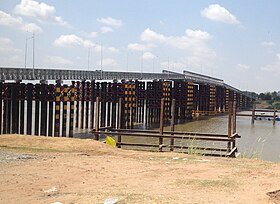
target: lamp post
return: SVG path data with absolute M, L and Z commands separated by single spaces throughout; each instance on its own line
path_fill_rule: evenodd
M 102 68 L 103 64 L 103 46 L 101 42 L 100 47 L 100 59 L 101 57 L 100 61 L 101 75 L 101 79 L 103 79 L 103 66 Z
M 32 75 L 33 73 L 33 79 L 35 79 L 34 70 L 35 54 L 35 34 L 33 31 L 33 37 L 32 35 L 33 41 L 33 70 Z
M 34 31 L 31 37 L 26 37 L 25 44 L 25 68 L 27 67 L 27 57 L 28 45 L 27 47 L 28 40 L 33 39 L 32 43 L 33 45 L 33 54 L 32 52 L 33 57 L 32 62 L 33 60 L 32 71 L 32 78 L 35 79 L 34 67 L 35 61 L 35 34 Z

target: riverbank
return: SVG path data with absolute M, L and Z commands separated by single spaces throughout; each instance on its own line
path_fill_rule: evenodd
M 280 163 L 275 163 L 256 160 L 204 157 L 175 153 L 146 152 L 116 149 L 99 142 L 87 139 L 53 138 L 34 136 L 0 135 L 0 203 L 51 203 L 55 202 L 68 203 L 101 203 L 110 198 L 117 199 L 119 203 L 280 203 L 280 193 L 269 193 L 280 189 Z

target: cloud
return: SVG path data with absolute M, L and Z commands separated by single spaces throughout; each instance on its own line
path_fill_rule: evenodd
M 151 44 L 141 44 L 135 43 L 132 43 L 128 44 L 127 48 L 132 51 L 146 51 L 151 49 L 152 48 L 156 47 L 155 45 Z
M 89 48 L 94 46 L 94 42 L 93 44 L 90 40 L 85 40 L 73 34 L 69 35 L 62 35 L 53 42 L 54 46 L 61 47 L 82 47 Z
M 185 60 L 189 65 L 199 67 L 202 65 L 209 66 L 211 61 L 216 57 L 215 51 L 209 48 L 207 44 L 213 37 L 207 32 L 199 30 L 194 30 L 188 29 L 185 31 L 185 35 L 181 36 L 167 36 L 156 32 L 148 28 L 142 32 L 141 36 L 141 40 L 148 43 L 168 45 L 177 49 L 185 50 L 188 56 Z
M 102 65 L 105 66 L 110 67 L 114 67 L 118 66 L 118 64 L 114 59 L 110 58 L 106 58 L 102 60 Z M 97 63 L 95 64 L 100 66 L 101 62 L 100 60 L 96 62 Z
M 118 49 L 114 47 L 109 47 L 102 45 L 102 50 L 103 52 L 112 53 L 118 54 L 120 53 L 119 49 Z M 101 52 L 101 45 L 99 44 L 94 44 L 93 49 L 93 51 L 97 52 Z
M 114 32 L 114 30 L 112 28 L 108 27 L 102 27 L 100 28 L 101 32 L 101 33 L 105 33 Z
M 98 22 L 102 24 L 107 26 L 112 27 L 118 28 L 122 26 L 123 24 L 121 20 L 112 18 L 113 17 L 108 17 L 106 18 L 98 18 L 97 21 Z
M 9 27 L 23 31 L 27 32 L 26 31 L 39 33 L 43 31 L 42 30 L 40 27 L 33 23 L 27 23 L 23 22 L 22 18 L 21 17 L 17 17 L 11 16 L 11 15 L 0 10 L 0 25 L 6 26 Z
M 105 46 L 105 51 L 107 51 L 113 53 L 120 53 L 120 51 L 116 48 L 114 47 L 110 47 L 106 48 Z
M 45 64 L 57 67 L 59 66 L 66 65 L 73 65 L 73 61 L 69 60 L 59 56 L 46 56 L 46 58 L 44 60 L 44 64 Z
M 23 54 L 21 50 L 14 47 L 14 44 L 12 40 L 8 38 L 4 38 L 0 37 L 0 57 L 1 65 L 8 66 L 19 66 L 19 64 L 23 64 Z
M 204 17 L 209 19 L 209 20 L 226 23 L 229 24 L 240 24 L 240 23 L 234 15 L 230 13 L 227 9 L 223 7 L 218 4 L 213 4 L 211 5 L 210 5 L 206 8 L 201 11 L 201 15 Z
M 250 69 L 250 66 L 249 65 L 241 64 L 237 64 L 236 67 L 236 69 L 242 71 L 246 71 Z
M 262 72 L 263 71 L 273 72 L 273 74 L 280 75 L 280 53 L 276 54 L 276 56 L 277 60 L 273 63 L 266 65 L 262 67 L 261 68 Z
M 32 0 L 21 0 L 20 4 L 16 5 L 15 9 L 15 13 L 20 15 L 27 16 L 35 18 L 40 21 L 45 22 L 52 23 L 60 25 L 67 25 L 67 22 L 62 19 L 64 18 L 55 15 L 56 12 L 55 7 L 49 5 L 42 2 L 42 3 Z
M 145 52 L 145 54 L 144 52 L 142 56 L 143 60 L 151 60 L 155 58 L 156 56 L 150 52 Z
M 151 30 L 152 29 L 147 28 L 142 32 L 141 36 L 141 40 L 146 42 L 155 43 L 161 43 L 166 44 L 179 49 L 187 49 L 196 47 L 197 45 L 201 45 L 203 44 L 212 38 L 212 37 L 209 33 L 199 30 L 195 30 L 187 29 L 185 32 L 186 35 L 182 36 L 166 36 L 164 35 Z
M 153 31 L 149 28 L 148 28 L 144 30 L 141 35 L 141 40 L 147 42 L 160 42 L 158 43 L 164 42 L 166 41 L 166 37 L 164 35 L 157 33 L 154 31 Z
M 270 47 L 275 46 L 275 43 L 271 41 L 263 41 L 262 43 L 261 41 L 261 46 L 266 47 Z
M 88 37 L 93 38 L 94 38 L 98 37 L 98 33 L 96 32 L 90 32 L 89 34 L 88 32 Z

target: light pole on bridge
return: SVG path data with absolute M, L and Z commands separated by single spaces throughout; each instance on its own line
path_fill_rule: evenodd
M 32 65 L 33 63 L 32 68 L 33 68 L 32 71 L 32 76 L 34 80 L 35 76 L 34 71 L 35 55 L 35 34 L 33 31 L 33 35 L 30 37 L 26 37 L 25 46 L 25 69 L 27 66 L 27 55 L 28 45 L 27 47 L 28 40 L 33 39 L 33 44 L 32 42 L 33 46 L 33 55 L 32 53 L 33 56 L 32 62 L 33 61 Z

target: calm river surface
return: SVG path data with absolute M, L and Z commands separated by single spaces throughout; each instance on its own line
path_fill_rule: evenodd
M 276 125 L 274 126 L 272 125 L 272 121 L 263 121 L 255 120 L 255 124 L 251 125 L 251 117 L 237 117 L 237 131 L 241 138 L 237 140 L 237 145 L 240 156 L 247 157 L 259 158 L 265 160 L 280 162 L 280 122 L 276 120 Z M 176 125 L 175 130 L 180 131 L 193 132 L 214 133 L 218 133 L 227 134 L 227 116 L 225 115 L 205 119 L 201 120 L 195 120 L 182 124 Z M 241 112 L 244 113 L 250 113 L 248 112 Z

